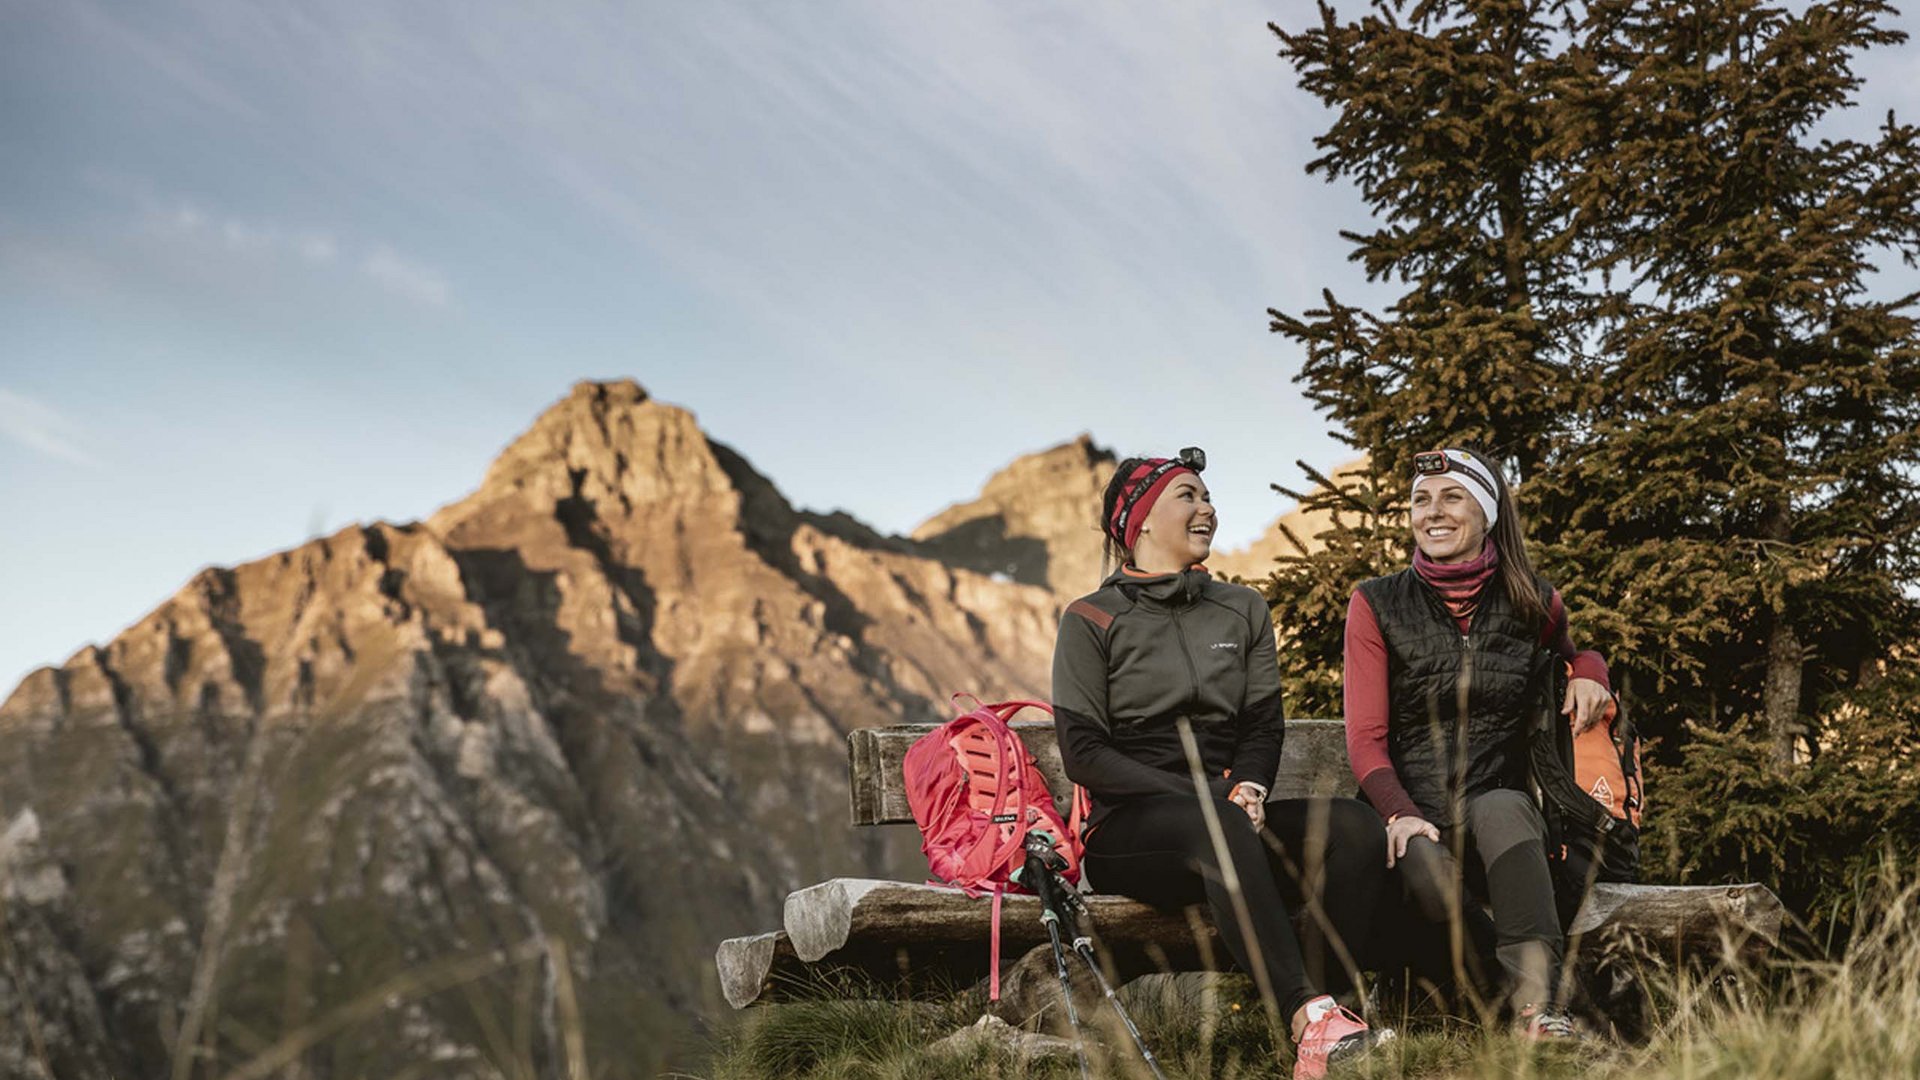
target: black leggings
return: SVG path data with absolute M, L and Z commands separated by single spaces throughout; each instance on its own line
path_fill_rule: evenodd
M 1464 833 L 1443 832 L 1444 846 L 1419 836 L 1412 839 L 1399 864 L 1410 900 L 1427 921 L 1444 926 L 1456 917 L 1475 922 L 1480 913 L 1462 897 L 1482 892 L 1492 909 L 1498 963 L 1505 973 L 1507 994 L 1513 1008 L 1557 1002 L 1555 979 L 1562 960 L 1563 942 L 1544 846 L 1546 823 L 1532 797 L 1517 790 L 1495 790 L 1467 798 Z M 1474 874 L 1464 874 L 1453 853 L 1454 848 L 1474 855 Z
M 1290 799 L 1267 802 L 1265 830 L 1257 834 L 1244 810 L 1228 800 L 1212 800 L 1247 907 L 1264 970 L 1286 1018 L 1318 993 L 1350 990 L 1349 969 L 1370 939 L 1375 910 L 1386 888 L 1385 834 L 1375 811 L 1353 799 Z M 1088 881 L 1097 891 L 1125 895 L 1164 909 L 1206 902 L 1223 943 L 1243 971 L 1255 972 L 1250 950 L 1223 879 L 1199 801 L 1188 795 L 1156 795 L 1128 801 L 1111 812 L 1088 837 L 1084 865 Z M 1289 918 L 1290 906 L 1307 910 L 1298 941 Z

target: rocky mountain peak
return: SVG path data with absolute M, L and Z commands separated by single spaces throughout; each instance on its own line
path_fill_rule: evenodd
M 1104 487 L 1116 463 L 1115 455 L 1084 433 L 1065 443 L 1020 457 L 989 477 L 977 498 L 950 506 L 917 527 L 911 535 L 921 549 L 943 560 L 1024 583 L 1045 586 L 1067 597 L 1091 590 L 1099 580 L 1101 536 L 1094 519 Z
M 917 527 L 911 535 L 917 549 L 946 562 L 1017 581 L 1049 587 L 1062 600 L 1093 590 L 1102 576 L 1102 537 L 1096 518 L 1103 491 L 1117 463 L 1115 455 L 1083 434 L 1068 442 L 1015 460 L 989 478 L 976 498 L 950 506 Z M 1331 524 L 1330 514 L 1294 509 L 1284 512 L 1244 548 L 1215 550 L 1206 563 L 1218 578 L 1238 577 L 1258 583 L 1272 573 L 1277 558 L 1297 553 L 1283 530 L 1289 530 L 1311 549 L 1317 546 L 1316 536 Z M 1339 465 L 1334 475 L 1343 479 L 1365 473 L 1365 458 Z
M 562 1071 L 558 1016 L 522 991 L 566 963 L 587 1007 L 579 1024 L 589 1058 L 620 1076 L 654 1075 L 676 1031 L 717 1004 L 712 944 L 763 925 L 788 891 L 829 876 L 911 874 L 918 860 L 908 839 L 846 825 L 844 735 L 854 727 L 939 718 L 956 690 L 998 700 L 1043 695 L 1058 602 L 1051 592 L 960 569 L 843 516 L 800 513 L 740 455 L 705 436 L 692 415 L 622 381 L 578 383 L 503 450 L 477 490 L 421 523 L 358 525 L 244 565 L 206 570 L 113 640 L 32 675 L 0 708 L 0 948 L 23 960 L 0 972 L 0 1076 L 35 1053 L 23 1036 L 37 1017 L 59 1077 L 127 1076 L 193 1038 L 210 1074 L 236 1071 L 281 1030 L 294 1031 L 408 972 L 528 951 L 537 967 L 381 1013 L 316 1052 L 311 1075 L 393 1075 L 426 1060 L 465 1074 Z M 179 1036 L 181 1003 L 200 993 L 219 1026 Z M 518 1056 L 506 1058 L 474 1026 L 530 1031 Z
M 478 491 L 434 515 L 432 526 L 446 532 L 477 515 L 495 511 L 500 504 L 517 502 L 550 508 L 573 499 L 629 514 L 639 507 L 718 500 L 722 508 L 737 510 L 744 497 L 739 485 L 689 410 L 657 401 L 633 380 L 576 382 L 568 395 L 547 409 L 493 460 Z
M 209 1074 L 233 1073 L 282 1032 L 301 1032 L 408 973 L 514 955 L 525 968 L 388 1009 L 314 1051 L 302 1075 L 393 1075 L 426 1060 L 462 1075 L 563 1072 L 561 1018 L 528 987 L 559 984 L 564 963 L 585 1007 L 579 1025 L 589 1059 L 613 1076 L 652 1076 L 690 1018 L 717 1008 L 713 943 L 766 926 L 789 890 L 835 875 L 909 876 L 923 869 L 911 835 L 847 826 L 845 734 L 855 727 L 940 718 L 956 690 L 991 699 L 1043 697 L 1060 601 L 1094 586 L 1100 537 L 1091 519 L 1115 456 L 1085 436 L 1016 460 L 907 538 L 882 537 L 847 515 L 799 512 L 739 454 L 706 436 L 691 413 L 624 381 L 578 383 L 497 455 L 477 489 L 421 523 L 355 525 L 241 566 L 208 568 L 111 641 L 30 676 L 0 707 L 0 948 L 20 961 L 0 971 L 0 1075 L 40 1076 L 17 1063 L 51 1060 L 47 1074 L 85 1079 L 132 1075 L 192 1038 Z M 214 1017 L 198 1035 L 180 1035 L 190 998 Z M 528 1032 L 508 1057 L 484 1030 Z M 43 1033 L 41 1058 L 22 1033 Z

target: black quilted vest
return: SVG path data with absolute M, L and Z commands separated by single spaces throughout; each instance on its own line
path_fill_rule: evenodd
M 1540 652 L 1539 629 L 1522 622 L 1497 580 L 1486 585 L 1464 636 L 1437 593 L 1412 568 L 1364 582 L 1358 587 L 1372 607 L 1388 653 L 1390 759 L 1400 781 L 1425 818 L 1442 829 L 1452 826 L 1454 800 L 1498 789 L 1528 790 L 1527 723 L 1539 690 L 1533 678 Z M 1548 584 L 1540 581 L 1543 602 L 1552 595 Z

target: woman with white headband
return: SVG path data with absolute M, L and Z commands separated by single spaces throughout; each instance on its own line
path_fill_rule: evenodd
M 1388 865 L 1398 867 L 1413 905 L 1429 920 L 1440 925 L 1478 912 L 1474 903 L 1462 903 L 1460 854 L 1469 863 L 1465 882 L 1491 906 L 1497 959 L 1517 1023 L 1532 1037 L 1567 1037 L 1576 1033 L 1555 990 L 1564 946 L 1545 849 L 1546 824 L 1530 790 L 1526 739 L 1529 711 L 1541 690 L 1533 677 L 1542 647 L 1571 663 L 1572 675 L 1563 707 L 1581 731 L 1600 719 L 1610 698 L 1606 665 L 1598 653 L 1573 649 L 1562 597 L 1534 571 L 1511 494 L 1498 470 L 1484 456 L 1452 448 L 1416 454 L 1409 515 L 1415 548 L 1410 568 L 1359 584 L 1350 600 L 1345 639 L 1344 703 L 1349 757 L 1363 795 L 1386 821 Z

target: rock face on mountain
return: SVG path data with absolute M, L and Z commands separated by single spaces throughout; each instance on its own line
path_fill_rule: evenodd
M 917 527 L 911 535 L 920 550 L 949 563 L 1035 585 L 1042 585 L 1069 599 L 1093 589 L 1100 580 L 1102 535 L 1096 521 L 1103 490 L 1117 462 L 1113 453 L 1095 445 L 1085 433 L 1069 443 L 1021 457 L 989 478 L 978 498 L 949 507 Z
M 843 734 L 851 727 L 938 716 L 952 690 L 1011 696 L 1045 693 L 1057 598 L 1045 585 L 1070 580 L 1066 553 L 1005 569 L 1011 582 L 927 556 L 976 514 L 915 544 L 881 538 L 848 519 L 799 513 L 739 455 L 705 437 L 691 416 L 626 383 L 580 384 L 499 456 L 476 492 L 418 524 L 358 526 L 234 569 L 209 569 L 112 642 L 30 675 L 0 708 L 0 1076 L 62 1078 L 211 1075 L 387 1076 L 426 1062 L 433 1076 L 561 1075 L 652 1076 L 692 1017 L 715 1005 L 710 953 L 717 940 L 770 925 L 787 890 L 839 873 L 918 873 L 910 838 L 858 836 L 846 823 Z M 1024 523 L 1046 515 L 1007 499 L 998 511 Z M 1086 440 L 1072 445 L 1093 474 L 1100 454 Z
M 1096 517 L 1105 487 L 1117 463 L 1115 455 L 1083 434 L 1071 442 L 1019 458 L 989 478 L 978 498 L 949 507 L 917 527 L 911 535 L 915 549 L 952 564 L 1050 588 L 1065 600 L 1092 590 L 1100 582 L 1102 537 Z M 1216 576 L 1239 577 L 1257 584 L 1271 573 L 1276 557 L 1296 553 L 1283 528 L 1313 549 L 1315 535 L 1331 525 L 1329 513 L 1294 510 L 1281 515 L 1245 548 L 1216 550 L 1207 561 Z M 1365 471 L 1364 458 L 1337 467 L 1335 479 Z

